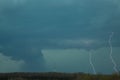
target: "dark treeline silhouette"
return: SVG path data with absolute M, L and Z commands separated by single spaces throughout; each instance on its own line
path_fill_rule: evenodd
M 65 73 L 55 73 L 49 72 L 51 73 L 0 73 L 0 80 L 56 80 L 54 79 L 59 80 L 74 80 L 75 76 L 76 75 Z
M 15 72 L 17 73 L 0 73 L 0 80 L 120 80 L 120 75 L 118 74 L 105 75 L 99 74 L 95 75 L 91 74 L 77 73 L 60 73 L 54 72 L 40 73 L 25 73 L 23 72 L 19 73 Z

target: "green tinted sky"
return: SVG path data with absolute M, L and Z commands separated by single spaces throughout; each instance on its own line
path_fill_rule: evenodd
M 94 51 L 95 65 L 97 72 L 105 73 L 109 73 L 113 72 L 112 68 L 113 66 L 109 59 L 109 51 L 111 51 L 107 48 L 109 47 L 108 40 L 112 32 L 114 32 L 114 35 L 111 42 L 112 42 L 114 53 L 113 55 L 115 59 L 117 64 L 120 65 L 119 58 L 120 35 L 120 1 L 116 0 L 112 1 L 113 0 L 9 0 L 1 0 L 0 3 L 0 49 L 2 54 L 0 56 L 9 59 L 10 63 L 14 64 L 16 64 L 12 66 L 20 67 L 10 71 L 24 71 L 21 67 L 27 64 L 31 65 L 30 64 L 29 62 L 36 64 L 40 63 L 40 65 L 47 64 L 45 65 L 50 65 L 54 66 L 50 60 L 51 58 L 56 60 L 58 64 L 56 65 L 60 65 L 58 70 L 61 71 L 75 72 L 77 71 L 88 72 L 92 72 L 88 61 L 88 56 L 89 50 L 93 50 Z M 67 59 L 71 59 L 71 56 L 73 60 L 69 61 L 68 66 L 67 62 L 62 60 L 63 64 L 62 62 L 61 64 L 61 58 L 53 58 L 56 56 L 60 56 L 61 57 L 65 57 Z M 46 66 L 45 71 L 48 71 L 53 69 Z M 75 69 L 74 67 L 67 68 L 69 66 L 73 65 L 71 64 L 76 65 Z M 0 66 L 1 70 L 5 71 L 9 71 L 10 70 L 2 70 L 5 68 Z M 7 63 L 0 63 L 2 65 L 7 64 L 5 65 L 10 65 Z M 33 66 L 29 68 L 32 69 L 33 72 L 35 67 L 34 68 Z M 13 62 L 11 61 L 17 61 L 20 63 Z M 4 61 L 7 59 L 3 59 L 0 61 Z M 42 51 L 43 55 L 40 55 Z M 67 65 L 63 67 L 65 63 Z M 41 71 L 43 67 L 41 67 L 40 71 Z M 43 57 L 38 57 L 38 56 L 42 56 Z M 97 56 L 101 55 L 101 57 Z M 75 61 L 79 61 L 75 63 Z M 44 58 L 44 61 L 40 61 L 43 60 Z

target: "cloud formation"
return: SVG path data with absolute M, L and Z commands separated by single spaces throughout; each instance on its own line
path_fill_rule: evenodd
M 7 35 L 15 37 L 18 36 L 22 38 L 23 38 L 23 36 L 31 38 L 36 38 L 36 37 L 45 41 L 44 43 L 49 43 L 48 46 L 52 43 L 49 40 L 53 39 L 54 41 L 56 38 L 61 40 L 68 39 L 81 39 L 81 40 L 85 38 L 92 39 L 97 39 L 102 41 L 103 43 L 105 40 L 111 32 L 115 32 L 116 35 L 115 38 L 114 37 L 114 42 L 118 43 L 119 41 L 117 40 L 119 40 L 116 36 L 118 36 L 119 32 L 119 13 L 118 6 L 113 3 L 113 1 L 104 0 L 100 1 L 91 0 L 89 4 L 87 3 L 89 2 L 88 0 L 82 1 L 74 0 L 76 1 L 70 0 L 71 1 L 66 0 L 62 1 L 51 0 L 53 1 L 43 0 L 40 1 L 36 0 L 35 1 L 29 0 L 31 1 L 27 1 L 23 8 L 16 10 L 16 9 L 4 11 L 6 12 L 0 12 L 4 14 L 1 19 L 2 20 L 1 27 L 1 34 L 4 34 L 4 36 L 8 36 Z M 42 43 L 44 42 L 40 41 L 40 43 Z
M 18 61 L 14 60 L 13 61 L 11 57 L 5 56 L 1 53 L 0 54 L 0 72 L 14 72 L 21 71 L 24 64 L 24 61 L 20 60 Z
M 16 59 L 22 59 L 29 63 L 31 58 L 32 58 L 33 62 L 35 61 L 41 65 L 44 63 L 44 57 L 43 55 L 41 58 L 42 53 L 41 52 L 42 49 L 69 49 L 73 48 L 86 49 L 86 50 L 91 49 L 97 49 L 99 48 L 108 46 L 107 43 L 110 34 L 113 32 L 115 33 L 114 37 L 112 41 L 113 46 L 116 47 L 120 46 L 120 36 L 119 38 L 120 30 L 120 22 L 120 18 L 119 1 L 117 0 L 86 0 L 1 0 L 0 3 L 0 45 L 2 46 L 1 51 L 7 56 L 11 56 Z M 31 50 L 34 49 L 33 51 Z M 40 60 L 37 59 L 42 59 Z

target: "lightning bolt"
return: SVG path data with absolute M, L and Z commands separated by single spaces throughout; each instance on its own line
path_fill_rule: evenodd
M 93 70 L 94 74 L 96 74 L 96 71 L 93 63 L 92 62 L 92 54 L 90 50 L 89 52 L 89 62 Z
M 109 37 L 109 41 L 107 42 L 109 42 L 110 50 L 110 57 L 111 61 L 113 64 L 113 68 L 117 74 L 118 73 L 120 72 L 117 70 L 117 66 L 115 61 L 112 56 L 113 52 L 112 45 L 111 41 L 114 34 L 114 33 L 113 31 Z

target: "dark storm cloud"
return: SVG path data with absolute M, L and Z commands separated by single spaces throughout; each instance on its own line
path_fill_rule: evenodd
M 113 1 L 105 0 L 53 0 L 29 0 L 24 3 L 25 4 L 20 5 L 21 2 L 11 2 L 8 6 L 7 0 L 6 1 L 5 3 L 3 0 L 4 4 L 5 5 L 0 6 L 0 44 L 4 53 L 9 56 L 13 56 L 18 59 L 23 58 L 23 60 L 27 61 L 27 63 L 30 63 L 30 59 L 27 59 L 33 57 L 37 59 L 32 63 L 36 62 L 39 57 L 42 53 L 41 54 L 41 49 L 44 49 L 49 48 L 47 49 L 53 48 L 53 49 L 57 48 L 61 49 L 66 48 L 82 48 L 86 49 L 93 48 L 93 49 L 105 46 L 107 46 L 107 42 L 110 34 L 113 32 L 115 33 L 113 41 L 113 45 L 116 46 L 120 46 L 120 41 L 119 43 L 120 37 L 119 38 L 120 30 L 120 22 L 120 10 L 119 12 L 120 7 L 119 4 Z M 33 48 L 37 50 L 33 50 L 33 53 L 31 53 Z M 44 60 L 43 57 L 41 57 L 41 60 Z M 42 64 L 39 65 L 44 65 L 41 61 Z M 18 1 L 20 0 L 15 0 Z M 19 4 L 18 6 L 16 5 Z M 36 53 L 38 54 L 33 54 Z
M 31 40 L 41 39 L 37 42 L 43 44 L 42 47 L 44 48 L 46 47 L 55 45 L 55 47 L 59 47 L 60 46 L 55 43 L 51 43 L 51 40 L 69 40 L 73 39 L 80 40 L 78 39 L 84 40 L 82 39 L 86 38 L 91 40 L 92 39 L 99 42 L 99 40 L 104 44 L 111 32 L 115 32 L 115 39 L 114 39 L 116 43 L 119 42 L 117 37 L 119 33 L 119 23 L 120 17 L 119 12 L 120 14 L 119 7 L 119 6 L 112 1 L 104 0 L 97 1 L 95 0 L 88 1 L 88 0 L 81 1 L 77 0 L 65 0 L 60 1 L 52 0 L 53 1 L 44 0 L 38 1 L 40 0 L 35 0 L 33 1 L 31 0 L 25 3 L 27 4 L 25 6 L 19 9 L 7 10 L 6 10 L 1 13 L 3 13 L 5 18 L 4 19 L 5 24 L 3 28 L 2 26 L 4 32 L 2 33 L 11 33 L 8 35 L 15 36 L 22 38 L 24 37 L 33 38 L 35 38 Z

